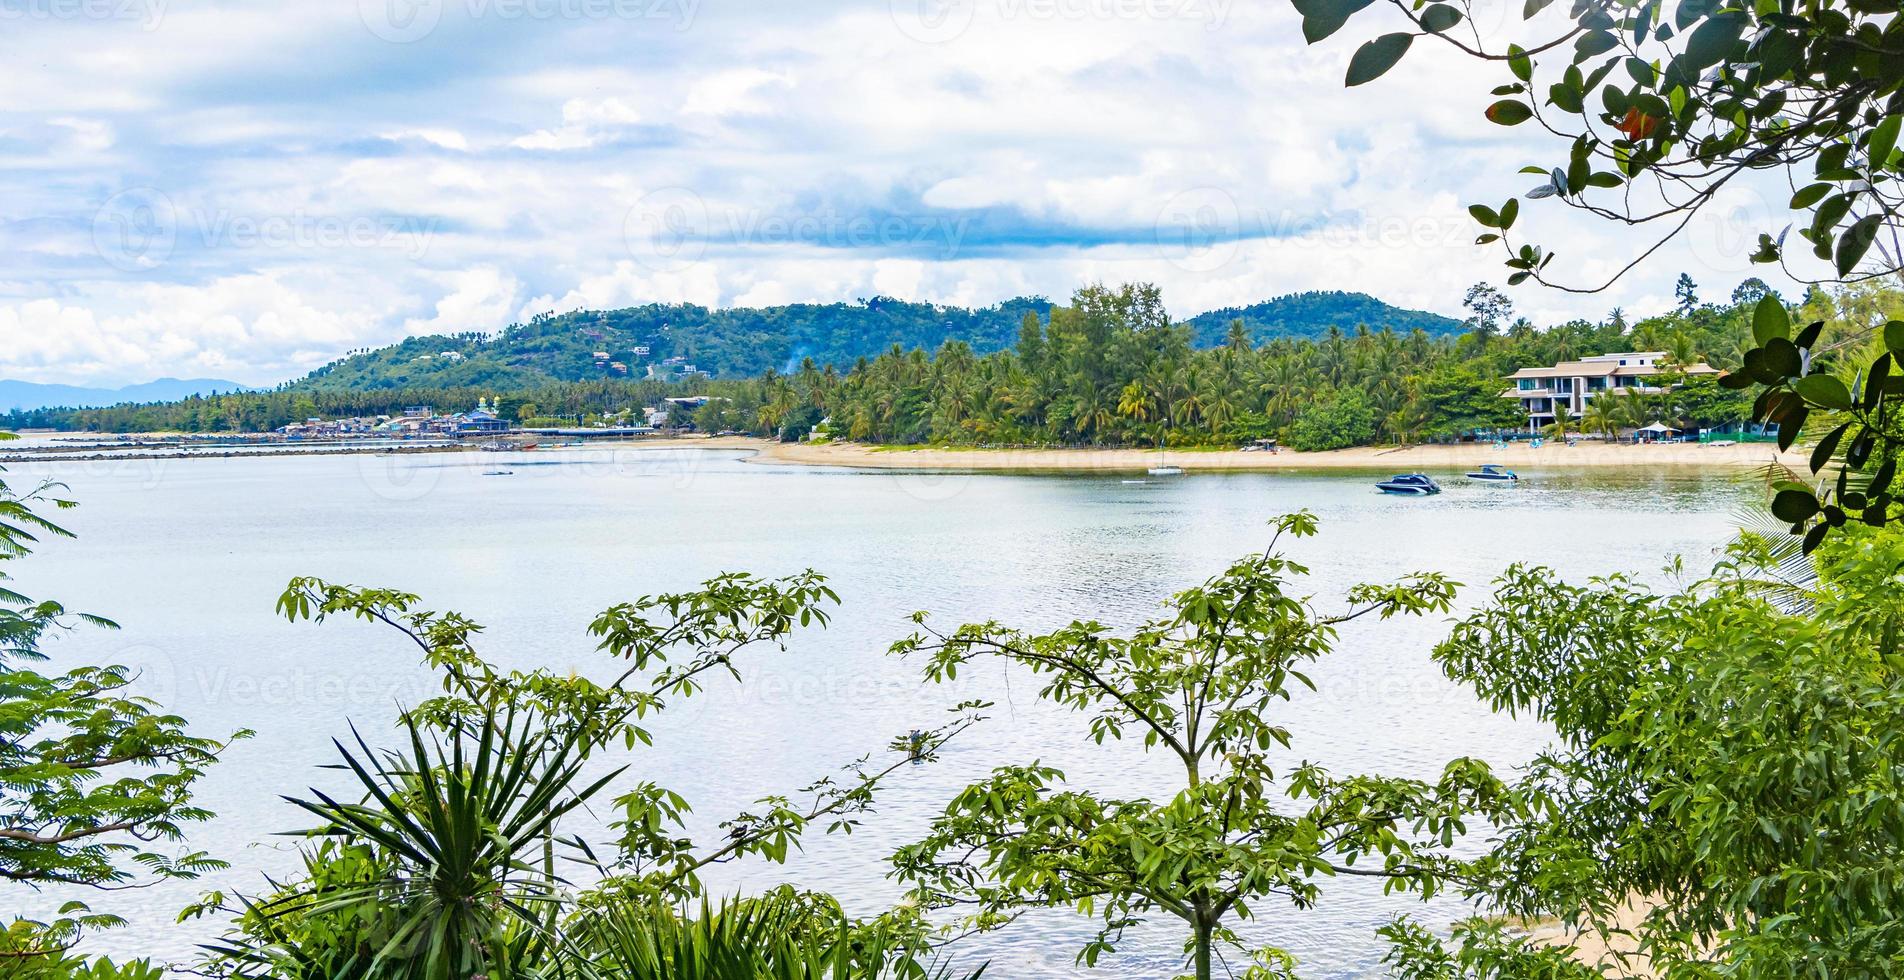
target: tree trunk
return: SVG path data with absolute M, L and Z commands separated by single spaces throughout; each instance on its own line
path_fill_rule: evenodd
M 1196 980 L 1212 980 L 1212 924 L 1200 917 L 1195 924 L 1195 944 L 1194 959 Z

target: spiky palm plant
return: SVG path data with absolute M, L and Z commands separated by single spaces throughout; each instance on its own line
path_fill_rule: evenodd
M 685 916 L 668 904 L 636 898 L 620 898 L 578 914 L 565 931 L 568 945 L 546 974 L 546 980 L 886 980 L 955 980 L 949 965 L 922 963 L 918 951 L 897 940 L 895 932 L 878 925 L 857 929 L 838 914 L 812 908 L 784 889 L 759 899 L 731 899 L 715 907 L 703 901 L 696 916 Z M 979 980 L 982 967 L 958 980 Z
M 538 716 L 511 708 L 495 708 L 440 737 L 406 717 L 407 752 L 378 753 L 353 729 L 355 746 L 334 743 L 363 792 L 360 802 L 344 803 L 314 789 L 314 800 L 286 799 L 325 821 L 309 834 L 333 839 L 368 857 L 364 875 L 309 879 L 249 908 L 248 927 L 212 951 L 231 975 L 283 977 L 347 976 L 383 980 L 439 980 L 446 977 L 506 978 L 526 975 L 527 964 L 545 959 L 560 942 L 549 928 L 562 883 L 536 859 L 551 839 L 556 823 L 621 773 L 618 769 L 580 788 L 580 733 L 553 735 Z

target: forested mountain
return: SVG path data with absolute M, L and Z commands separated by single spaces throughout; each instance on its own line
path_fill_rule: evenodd
M 664 379 L 697 370 L 718 378 L 753 377 L 771 370 L 790 372 L 805 360 L 843 368 L 895 348 L 933 350 L 949 340 L 961 341 L 981 355 L 1010 347 L 1027 312 L 1047 318 L 1053 305 L 1042 298 L 1024 297 L 979 309 L 911 302 L 881 297 L 849 303 L 715 310 L 693 305 L 675 304 L 541 316 L 491 337 L 478 334 L 415 337 L 389 347 L 355 352 L 291 385 L 294 389 L 318 391 L 453 388 L 523 391 L 554 382 L 605 379 Z M 1459 322 L 1424 312 L 1397 309 L 1361 293 L 1313 292 L 1287 296 L 1239 309 L 1207 313 L 1188 321 L 1200 347 L 1221 343 L 1231 319 L 1242 318 L 1256 343 L 1278 338 L 1320 338 L 1333 327 L 1352 332 L 1359 326 L 1406 333 L 1418 326 L 1434 337 L 1460 331 Z
M 1231 321 L 1242 320 L 1253 343 L 1260 344 L 1277 338 L 1322 339 L 1334 328 L 1350 333 L 1363 324 L 1376 331 L 1386 328 L 1403 335 L 1419 327 L 1432 337 L 1458 333 L 1465 327 L 1461 321 L 1422 311 L 1397 308 L 1360 292 L 1314 291 L 1291 294 L 1252 305 L 1215 310 L 1188 319 L 1197 346 L 1213 346 L 1224 341 Z
M 615 310 L 543 315 L 489 337 L 479 334 L 415 337 L 389 347 L 355 352 L 293 384 L 292 388 L 325 391 L 418 388 L 461 388 L 520 391 L 555 382 L 606 379 L 663 379 L 697 371 L 720 377 L 749 377 L 771 370 L 791 370 L 805 359 L 843 366 L 897 346 L 934 348 L 949 339 L 958 339 L 985 353 L 1009 346 L 1025 313 L 1047 314 L 1051 304 L 1040 298 L 1020 298 L 977 310 L 877 297 L 853 303 L 809 304 L 716 310 L 688 304 L 658 304 Z
M 835 436 L 878 443 L 1086 445 L 1228 445 L 1268 437 L 1302 448 L 1453 438 L 1476 430 L 1525 426 L 1525 416 L 1502 393 L 1515 369 L 1619 350 L 1660 350 L 1676 363 L 1736 367 L 1751 341 L 1754 306 L 1765 288 L 1756 282 L 1724 303 L 1702 303 L 1688 293 L 1677 311 L 1631 323 L 1617 310 L 1600 322 L 1576 321 L 1541 328 L 1513 314 L 1506 296 L 1482 295 L 1472 329 L 1452 335 L 1379 327 L 1331 328 L 1318 340 L 1282 337 L 1256 344 L 1240 325 L 1214 346 L 1196 346 L 1189 324 L 1171 321 L 1155 286 L 1085 287 L 1062 307 L 1024 307 L 1009 344 L 987 353 L 958 338 L 930 348 L 898 346 L 840 369 L 808 358 L 745 378 L 551 380 L 513 389 L 477 382 L 445 388 L 439 375 L 415 387 L 293 387 L 265 393 L 192 398 L 164 405 L 10 413 L 0 424 L 119 431 L 260 432 L 301 418 L 391 414 L 412 403 L 459 410 L 491 396 L 507 419 L 576 424 L 626 417 L 671 395 L 716 395 L 692 419 L 700 429 L 798 437 L 827 417 Z M 1657 420 L 1705 426 L 1737 422 L 1747 415 L 1749 401 L 1707 378 L 1665 395 L 1595 401 L 1596 413 L 1566 422 L 1569 431 L 1615 432 Z M 462 344 L 471 354 L 438 370 L 447 374 L 498 361 L 484 350 L 494 345 L 523 360 L 515 369 L 531 379 L 575 353 L 561 344 L 577 330 L 605 333 L 595 315 L 544 320 L 499 340 L 436 338 L 436 345 Z M 1870 285 L 1808 295 L 1793 317 L 1826 320 L 1828 341 L 1849 343 L 1904 313 L 1904 292 Z M 534 350 L 531 333 L 550 347 Z
M 1169 321 L 1155 286 L 1085 287 L 1042 322 L 1028 318 L 1013 349 L 982 355 L 954 341 L 934 351 L 889 352 L 842 373 L 810 366 L 731 387 L 728 401 L 710 401 L 695 418 L 702 429 L 742 429 L 797 437 L 826 418 L 831 436 L 890 444 L 1228 446 L 1269 437 L 1303 450 L 1460 438 L 1478 431 L 1526 428 L 1526 415 L 1504 392 L 1515 369 L 1619 350 L 1663 350 L 1671 363 L 1735 367 L 1752 336 L 1753 308 L 1764 287 L 1760 284 L 1725 304 L 1704 304 L 1689 296 L 1680 310 L 1632 324 L 1617 310 L 1601 322 L 1575 321 L 1542 328 L 1513 315 L 1508 297 L 1484 288 L 1476 293 L 1474 328 L 1452 335 L 1410 330 L 1331 327 L 1318 339 L 1280 337 L 1259 344 L 1236 322 L 1215 346 L 1196 345 L 1189 324 Z M 1749 413 L 1749 400 L 1707 378 L 1690 378 L 1669 392 L 1596 400 L 1595 411 L 1558 427 L 1565 432 L 1617 433 L 1658 421 L 1696 428 L 1738 423 Z M 1864 321 L 1895 305 L 1883 296 L 1810 296 L 1797 314 L 1836 321 L 1827 338 L 1856 333 L 1851 312 L 1871 308 Z

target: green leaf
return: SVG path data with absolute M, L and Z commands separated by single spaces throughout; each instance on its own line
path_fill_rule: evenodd
M 1302 18 L 1302 28 L 1307 43 L 1314 44 L 1330 36 L 1340 29 L 1352 15 L 1370 5 L 1374 0 L 1295 0 L 1294 5 Z
M 1435 3 L 1428 6 L 1419 17 L 1422 28 L 1431 33 L 1441 33 L 1459 24 L 1463 18 L 1462 12 L 1452 4 L 1444 3 Z
M 1803 367 L 1803 360 L 1798 349 L 1791 341 L 1775 337 L 1762 347 L 1764 365 L 1778 378 L 1793 378 L 1799 375 Z
M 1616 48 L 1619 43 L 1618 37 L 1610 31 L 1596 30 L 1582 35 L 1575 41 L 1575 60 L 1578 61 L 1596 56 Z
M 1747 24 L 1747 17 L 1743 12 L 1730 11 L 1712 16 L 1694 30 L 1681 57 L 1693 68 L 1701 70 L 1718 64 L 1729 56 L 1740 38 Z
M 1757 344 L 1763 346 L 1775 338 L 1790 338 L 1790 319 L 1782 301 L 1774 295 L 1768 293 L 1756 304 L 1753 320 L 1753 333 Z
M 1517 125 L 1531 118 L 1533 114 L 1531 108 L 1524 103 L 1514 99 L 1504 99 L 1494 103 L 1487 108 L 1486 115 L 1489 120 L 1499 125 L 1508 126 Z
M 1523 48 L 1511 44 L 1508 49 L 1510 70 L 1522 83 L 1531 81 L 1533 65 L 1531 60 Z
M 1867 147 L 1867 153 L 1871 166 L 1875 169 L 1884 167 L 1896 145 L 1899 136 L 1900 124 L 1904 122 L 1904 116 L 1895 114 L 1884 117 L 1872 131 Z
M 1834 262 L 1840 276 L 1848 275 L 1862 259 L 1874 242 L 1883 218 L 1883 214 L 1871 214 L 1861 218 L 1846 229 L 1840 237 L 1835 251 Z
M 1832 191 L 1833 185 L 1821 182 L 1809 185 L 1801 189 L 1793 195 L 1789 205 L 1792 210 L 1799 210 L 1807 209 L 1816 204 Z
M 1780 453 L 1790 449 L 1802 433 L 1803 427 L 1809 415 L 1809 410 L 1802 401 L 1794 401 L 1796 407 L 1782 412 L 1776 420 L 1779 428 L 1777 443 Z
M 1885 324 L 1883 332 L 1884 340 L 1888 349 L 1894 353 L 1904 353 L 1904 321 L 1892 320 Z
M 1818 513 L 1820 506 L 1814 496 L 1807 491 L 1795 489 L 1785 489 L 1776 494 L 1771 505 L 1772 514 L 1782 520 L 1792 524 L 1797 524 L 1810 519 Z
M 1851 423 L 1847 422 L 1837 427 L 1820 440 L 1810 457 L 1810 469 L 1815 473 L 1820 472 L 1835 454 L 1841 440 Z M 1790 522 L 1795 523 L 1805 518 L 1791 518 Z
M 1566 112 L 1577 114 L 1583 111 L 1583 94 L 1578 87 L 1563 82 L 1556 83 L 1550 87 L 1548 95 L 1551 103 Z
M 1353 87 L 1372 81 L 1389 71 L 1408 51 L 1414 38 L 1413 34 L 1396 32 L 1384 35 L 1363 44 L 1352 57 L 1346 75 L 1346 86 Z
M 1794 390 L 1811 403 L 1830 409 L 1842 411 L 1850 409 L 1852 401 L 1849 391 L 1843 382 L 1828 374 L 1815 374 L 1804 377 L 1793 384 Z
M 1500 227 L 1500 217 L 1493 209 L 1484 205 L 1476 204 L 1470 206 L 1468 210 L 1473 218 L 1480 224 L 1486 227 L 1495 228 Z
M 1499 214 L 1499 227 L 1503 230 L 1511 229 L 1517 217 L 1519 208 L 1518 199 L 1510 198 L 1501 208 Z

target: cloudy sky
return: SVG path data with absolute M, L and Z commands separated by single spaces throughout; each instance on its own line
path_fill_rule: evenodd
M 540 312 L 670 301 L 747 306 L 885 295 L 973 305 L 1030 293 L 1062 298 L 1084 281 L 1157 281 L 1180 316 L 1306 289 L 1359 289 L 1401 305 L 1456 314 L 1466 285 L 1501 278 L 1498 256 L 1476 246 L 1464 206 L 1524 190 L 1521 164 L 1554 164 L 1558 147 L 1480 120 L 1500 73 L 1425 44 L 1377 83 L 1345 92 L 1339 82 L 1356 41 L 1396 25 L 1373 8 L 1324 45 L 1306 48 L 1287 0 L 288 0 L 268 4 L 174 0 L 0 0 L 0 237 L 0 377 L 97 385 L 201 375 L 266 385 L 294 377 L 347 351 L 421 332 L 490 331 Z M 1717 298 L 1743 277 L 1763 198 L 1743 189 L 1724 208 L 1607 293 L 1581 297 L 1524 286 L 1513 297 L 1536 321 L 1665 308 L 1680 270 Z M 1521 222 L 1560 250 L 1554 269 L 1576 283 L 1601 280 L 1636 249 L 1553 205 L 1529 209 Z

